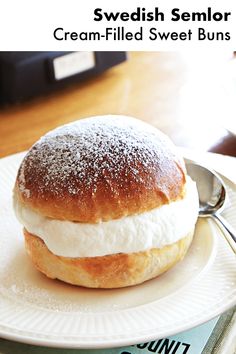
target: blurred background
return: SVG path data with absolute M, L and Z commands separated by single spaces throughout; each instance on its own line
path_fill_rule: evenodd
M 176 145 L 203 151 L 212 151 L 236 157 L 236 59 L 233 53 L 210 51 L 204 52 L 95 52 L 0 52 L 0 157 L 28 149 L 39 137 L 59 125 L 89 116 L 107 114 L 121 114 L 134 116 L 155 126 L 168 135 Z

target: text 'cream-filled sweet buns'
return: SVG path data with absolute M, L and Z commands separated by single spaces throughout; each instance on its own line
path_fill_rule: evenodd
M 26 249 L 36 267 L 50 278 L 57 278 L 72 284 L 90 287 L 113 288 L 139 284 L 166 271 L 184 257 L 191 243 L 198 214 L 198 196 L 195 183 L 187 176 L 183 159 L 179 157 L 173 144 L 165 135 L 155 128 L 139 120 L 124 116 L 107 115 L 83 119 L 60 127 L 48 133 L 32 146 L 22 162 L 18 172 L 14 190 L 14 207 L 17 217 L 24 227 Z

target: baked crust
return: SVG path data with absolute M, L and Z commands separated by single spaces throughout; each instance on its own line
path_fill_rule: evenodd
M 42 240 L 38 237 L 29 233 L 24 228 L 25 242 L 26 249 L 36 268 L 50 278 L 54 279 L 56 278 L 68 283 L 85 287 L 96 288 L 118 288 L 125 287 L 142 283 L 159 275 L 171 268 L 178 262 L 183 259 L 191 243 L 193 236 L 193 230 L 178 241 L 172 244 L 159 249 L 155 248 L 142 252 L 127 254 L 116 254 L 98 257 L 74 258 L 61 257 L 54 254 L 50 251 Z
M 15 196 L 21 203 L 45 216 L 60 220 L 67 220 L 88 223 L 96 223 L 144 212 L 184 197 L 185 191 L 186 175 L 184 162 L 176 153 L 176 149 L 170 140 L 162 133 L 153 127 L 129 117 L 115 116 L 103 116 L 81 120 L 69 125 L 61 127 L 49 133 L 38 141 L 30 150 L 21 164 L 16 181 L 14 192 Z

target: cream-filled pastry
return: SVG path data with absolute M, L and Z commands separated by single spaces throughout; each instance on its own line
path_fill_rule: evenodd
M 32 146 L 19 168 L 14 191 L 14 206 L 17 217 L 24 227 L 26 249 L 36 267 L 49 277 L 58 279 L 81 286 L 109 288 L 122 287 L 141 283 L 158 275 L 167 270 L 184 257 L 191 243 L 198 212 L 198 196 L 195 184 L 186 174 L 183 158 L 179 157 L 174 146 L 166 136 L 155 128 L 133 118 L 122 116 L 99 116 L 85 119 L 60 127 L 48 133 Z

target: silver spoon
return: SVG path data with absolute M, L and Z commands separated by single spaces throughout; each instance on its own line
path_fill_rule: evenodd
M 196 182 L 199 195 L 199 217 L 213 217 L 222 231 L 232 250 L 236 253 L 236 233 L 226 220 L 222 216 L 220 213 L 223 209 L 225 205 L 226 195 L 226 189 L 223 182 L 219 176 L 213 171 L 192 161 L 186 159 L 186 167 L 188 175 Z

